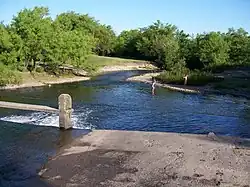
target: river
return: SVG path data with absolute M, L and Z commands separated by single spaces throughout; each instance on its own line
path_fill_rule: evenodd
M 45 185 L 36 174 L 49 157 L 59 151 L 62 146 L 68 143 L 77 136 L 87 133 L 92 129 L 105 129 L 128 130 L 152 131 L 205 134 L 212 132 L 221 135 L 226 135 L 250 138 L 250 101 L 242 98 L 238 98 L 227 96 L 205 95 L 186 94 L 175 92 L 162 88 L 157 88 L 155 97 L 151 95 L 151 88 L 148 84 L 130 82 L 124 81 L 129 77 L 143 73 L 139 71 L 128 71 L 124 72 L 115 72 L 95 77 L 89 81 L 75 83 L 56 85 L 49 87 L 26 88 L 18 90 L 7 91 L 1 91 L 0 100 L 21 102 L 26 103 L 42 104 L 57 108 L 57 97 L 62 93 L 67 93 L 72 96 L 74 112 L 72 116 L 74 129 L 70 131 L 59 131 L 57 127 L 58 125 L 58 116 L 54 114 L 49 114 L 41 112 L 32 112 L 4 109 L 0 109 L 0 187 L 22 187 L 35 185 L 37 187 Z

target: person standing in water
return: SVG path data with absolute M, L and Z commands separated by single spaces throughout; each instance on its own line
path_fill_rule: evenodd
M 152 77 L 152 95 L 155 95 L 155 86 L 156 82 L 155 77 Z
M 187 84 L 188 75 L 186 75 L 182 78 L 184 78 L 184 85 L 188 85 Z

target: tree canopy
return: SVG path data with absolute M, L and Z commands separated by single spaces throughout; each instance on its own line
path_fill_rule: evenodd
M 8 25 L 0 24 L 0 63 L 10 69 L 23 70 L 28 69 L 32 72 L 36 67 L 36 62 L 43 62 L 50 66 L 57 66 L 65 64 L 70 64 L 75 66 L 84 68 L 86 58 L 91 54 L 106 56 L 113 56 L 153 61 L 162 69 L 168 70 L 174 67 L 183 67 L 191 69 L 215 69 L 222 66 L 244 66 L 250 64 L 250 35 L 242 28 L 237 29 L 229 28 L 227 33 L 215 32 L 203 33 L 192 36 L 179 29 L 173 24 L 163 23 L 158 20 L 150 25 L 142 28 L 123 31 L 117 36 L 110 25 L 101 24 L 99 21 L 87 14 L 80 14 L 72 11 L 59 14 L 55 19 L 51 19 L 48 7 L 35 7 L 31 9 L 24 9 L 17 13 Z

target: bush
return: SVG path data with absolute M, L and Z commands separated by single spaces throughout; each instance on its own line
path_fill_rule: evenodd
M 40 66 L 37 66 L 35 70 L 37 73 L 40 73 L 44 72 L 44 68 Z
M 9 69 L 9 67 L 2 64 L 0 64 L 0 86 L 5 86 L 9 84 L 20 84 L 22 80 L 20 73 L 18 71 Z
M 174 71 L 167 71 L 163 73 L 162 73 L 159 75 L 155 77 L 157 81 L 159 81 L 163 83 L 170 84 L 184 84 L 183 74 L 172 72 Z
M 221 78 L 216 77 L 211 74 L 212 73 L 206 72 L 193 71 L 188 74 L 188 78 L 187 85 L 200 86 L 202 86 L 212 82 L 216 82 L 221 80 Z M 183 77 L 187 74 L 184 74 L 181 72 L 168 71 L 163 73 L 162 73 L 156 77 L 156 80 L 161 81 L 159 82 L 170 84 L 174 84 L 183 85 L 184 83 L 184 79 Z
M 27 68 L 24 66 L 21 65 L 17 67 L 17 70 L 21 72 L 23 72 L 27 71 Z

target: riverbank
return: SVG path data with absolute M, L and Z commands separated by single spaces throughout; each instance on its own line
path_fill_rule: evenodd
M 156 86 L 158 86 L 166 88 L 170 90 L 182 92 L 189 93 L 202 93 L 207 89 L 204 87 L 196 87 L 192 86 L 176 85 L 164 84 L 160 83 L 156 83 Z M 161 73 L 148 73 L 138 76 L 131 77 L 126 80 L 129 81 L 134 81 L 146 83 L 151 84 L 152 82 L 152 77 L 154 77 L 160 74 Z
M 212 186 L 221 186 L 225 187 L 234 186 L 247 187 L 250 183 L 249 173 L 250 169 L 249 165 L 250 159 L 250 140 L 227 137 L 217 137 L 212 133 L 208 135 L 199 135 L 170 133 L 127 131 L 115 131 L 96 130 L 77 139 L 70 144 L 62 148 L 57 155 L 50 160 L 39 173 L 42 179 L 53 186 L 107 186 L 111 187 L 122 186 L 128 186 L 132 187 L 141 186 L 195 186 L 199 187 Z
M 2 87 L 0 87 L 0 90 L 10 90 L 22 88 L 48 86 L 55 84 L 60 84 L 65 83 L 76 82 L 85 81 L 90 79 L 90 77 L 71 76 L 72 77 L 59 77 L 51 76 L 47 74 L 35 74 L 35 78 L 28 73 L 22 73 L 22 76 L 25 77 L 23 83 L 22 83 L 18 85 L 9 85 Z
M 182 92 L 187 93 L 193 93 L 204 94 L 204 93 L 224 95 L 228 95 L 250 99 L 250 94 L 249 96 L 250 91 L 249 82 L 250 71 L 246 72 L 246 71 L 235 70 L 233 71 L 226 71 L 220 74 L 216 74 L 216 76 L 223 76 L 224 80 L 220 82 L 211 83 L 205 86 L 197 86 L 181 85 L 177 85 L 160 83 L 156 83 L 157 86 L 164 87 L 170 90 Z M 141 75 L 128 78 L 127 81 L 133 81 L 146 83 L 151 84 L 152 82 L 152 77 L 156 77 L 161 73 L 148 73 Z
M 49 86 L 54 84 L 58 84 L 76 82 L 84 81 L 88 80 L 94 75 L 102 74 L 110 72 L 118 71 L 139 70 L 153 70 L 158 68 L 156 67 L 149 62 L 139 61 L 133 62 L 129 62 L 129 59 L 125 62 L 121 61 L 117 61 L 117 63 L 112 62 L 111 65 L 105 65 L 105 63 L 103 63 L 101 67 L 94 73 L 90 75 L 85 77 L 81 76 L 73 76 L 75 75 L 57 77 L 55 76 L 49 75 L 45 73 L 34 73 L 32 76 L 29 72 L 25 72 L 21 73 L 21 74 L 23 81 L 21 84 L 17 85 L 9 85 L 2 87 L 0 87 L 0 90 L 10 90 L 22 88 L 32 87 Z M 106 56 L 105 59 L 107 58 Z

